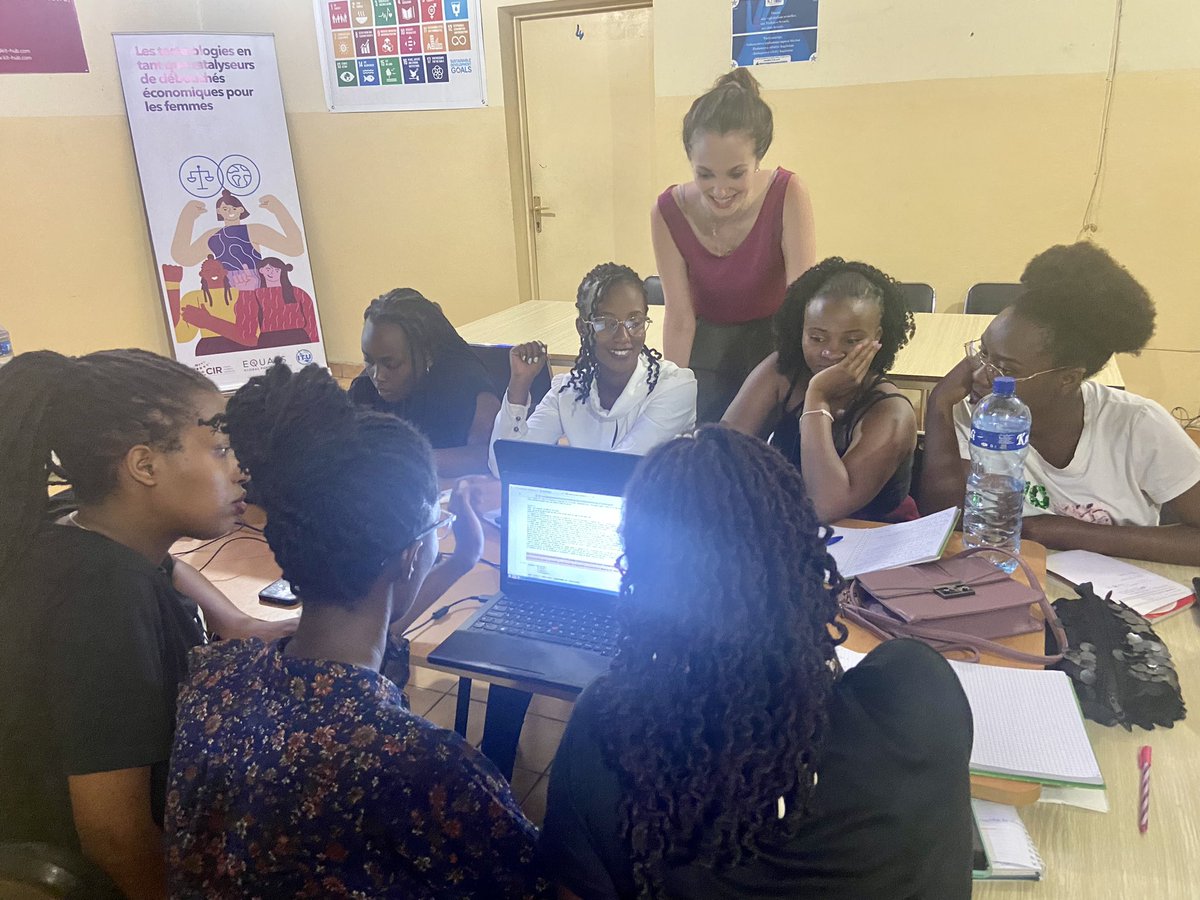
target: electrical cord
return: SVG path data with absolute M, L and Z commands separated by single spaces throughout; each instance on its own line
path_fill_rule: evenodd
M 197 570 L 199 572 L 203 572 L 216 558 L 221 552 L 233 543 L 240 541 L 251 541 L 263 544 L 268 543 L 261 538 L 253 536 L 235 536 L 225 541 Z
M 209 540 L 195 547 L 185 550 L 170 554 L 177 558 L 197 552 L 222 541 L 229 539 L 242 529 L 251 527 L 243 524 L 239 524 L 231 531 L 217 538 Z
M 461 598 L 443 606 L 438 608 L 423 621 L 412 625 L 403 632 L 403 637 L 407 637 L 414 632 L 426 627 L 435 621 L 439 621 L 444 618 L 458 605 L 470 601 L 485 602 L 488 598 L 478 595 L 473 595 L 467 597 Z

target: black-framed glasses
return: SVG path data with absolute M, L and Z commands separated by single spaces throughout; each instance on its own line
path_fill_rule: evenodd
M 1069 366 L 1061 366 L 1041 371 L 1025 376 L 1016 376 L 1006 372 L 1003 368 L 991 361 L 983 348 L 980 340 L 976 339 L 964 343 L 965 356 L 978 368 L 982 368 L 989 381 L 993 381 L 998 377 L 1011 377 L 1015 383 L 1025 382 L 1044 375 L 1073 368 Z
M 597 334 L 608 332 L 616 333 L 617 329 L 623 326 L 629 334 L 644 334 L 647 326 L 652 320 L 647 316 L 636 315 L 622 320 L 610 315 L 599 315 L 586 320 L 591 329 Z

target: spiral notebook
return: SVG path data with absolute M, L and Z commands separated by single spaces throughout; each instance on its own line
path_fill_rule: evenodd
M 987 875 L 977 872 L 977 877 L 993 880 L 1040 880 L 1044 872 L 1044 865 L 1041 857 L 1015 807 L 988 801 L 972 799 L 972 805 L 988 864 Z

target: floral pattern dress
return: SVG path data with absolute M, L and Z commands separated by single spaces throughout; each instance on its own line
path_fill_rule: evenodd
M 192 653 L 190 682 L 181 687 L 164 826 L 171 896 L 179 898 L 290 897 L 523 898 L 549 896 L 548 887 L 534 875 L 532 862 L 537 830 L 522 814 L 508 785 L 489 762 L 459 737 L 410 712 L 401 690 L 376 671 L 332 662 L 284 657 L 286 640 L 269 644 L 254 640 L 221 642 Z

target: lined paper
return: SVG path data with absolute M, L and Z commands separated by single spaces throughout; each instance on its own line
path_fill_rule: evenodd
M 828 551 L 836 562 L 840 574 L 846 578 L 880 570 L 932 561 L 940 558 L 958 519 L 958 509 L 954 507 L 912 521 L 873 528 L 850 528 L 840 527 L 833 529 L 835 541 L 828 546 Z
M 1030 836 L 1015 807 L 983 800 L 973 799 L 972 804 L 992 870 L 991 877 L 999 879 L 1011 878 L 1037 880 L 1044 870 L 1044 864 Z
M 1085 729 L 1082 716 L 1069 677 L 1061 671 L 1020 669 L 950 661 L 966 693 L 974 719 L 974 742 L 970 764 L 972 772 L 1045 781 L 1104 787 L 1103 777 Z

